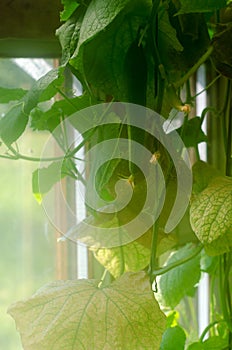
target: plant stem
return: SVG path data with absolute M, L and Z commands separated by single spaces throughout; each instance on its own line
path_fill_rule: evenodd
M 217 324 L 224 322 L 226 321 L 223 320 L 216 320 L 218 321 L 214 321 L 209 324 L 204 330 L 201 335 L 199 339 L 200 342 L 203 342 L 204 339 L 209 330 Z
M 164 274 L 169 271 L 185 263 L 194 258 L 200 253 L 203 248 L 203 245 L 199 245 L 193 253 L 188 256 L 173 263 L 166 266 L 153 271 L 154 276 L 156 276 Z
M 194 65 L 180 80 L 173 84 L 174 88 L 177 89 L 181 87 L 197 70 L 205 61 L 209 58 L 213 51 L 213 47 L 211 46 L 210 45 L 207 51 L 206 51 L 204 55 L 200 57 L 200 58 Z

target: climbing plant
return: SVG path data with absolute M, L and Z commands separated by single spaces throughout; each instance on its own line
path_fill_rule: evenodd
M 106 270 L 101 280 L 55 281 L 43 287 L 28 300 L 18 302 L 9 308 L 20 333 L 24 349 L 97 349 L 152 349 L 169 350 L 232 349 L 232 272 L 231 268 L 232 258 L 232 137 L 231 92 L 232 62 L 231 41 L 232 1 L 220 0 L 114 0 L 62 0 L 64 9 L 61 15 L 61 26 L 57 30 L 62 50 L 60 65 L 38 80 L 29 91 L 0 88 L 0 103 L 11 102 L 11 109 L 0 119 L 0 135 L 3 149 L 1 157 L 17 160 L 40 161 L 42 165 L 32 174 L 32 188 L 37 202 L 42 203 L 55 183 L 66 177 L 71 177 L 85 185 L 89 178 L 100 198 L 95 209 L 86 204 L 87 218 L 64 235 L 64 239 L 80 240 L 86 243 L 94 256 Z M 178 306 L 188 297 L 194 297 L 203 272 L 208 273 L 210 280 L 210 323 L 198 338 L 192 339 L 188 324 L 181 321 L 186 311 Z M 63 152 L 61 156 L 36 158 L 21 153 L 16 141 L 23 137 L 26 126 L 35 131 L 47 130 Z M 201 127 L 206 117 L 209 127 L 219 122 L 223 131 L 222 144 L 217 144 L 226 162 L 218 169 L 201 160 L 199 146 L 200 142 L 212 143 Z M 220 81 L 225 85 L 225 97 L 216 104 L 211 101 L 197 116 L 195 107 L 197 95 L 193 88 L 196 71 L 203 65 L 212 73 L 205 89 L 209 96 Z M 65 87 L 65 78 L 67 71 L 81 82 L 83 90 L 81 97 Z M 87 170 L 83 176 L 76 164 L 76 152 L 81 149 L 90 150 Z M 192 177 L 191 184 L 181 188 L 187 194 L 173 217 L 173 210 L 181 182 Z M 66 121 L 82 135 L 82 140 L 73 146 L 65 125 Z M 142 231 L 134 237 L 126 230 L 127 224 L 139 217 L 138 229 Z M 129 192 L 131 200 L 117 211 L 112 209 L 115 199 L 122 194 L 122 205 Z M 136 159 L 141 158 L 140 148 L 134 149 L 134 143 L 146 149 L 150 158 L 144 157 L 139 164 Z M 104 244 L 99 244 L 99 237 L 94 228 L 105 229 Z M 138 110 L 142 121 L 136 122 L 121 119 L 129 116 L 133 118 Z M 119 230 L 120 244 L 112 243 L 114 231 Z M 57 93 L 60 97 L 45 107 L 42 102 L 51 100 Z M 125 141 L 120 153 L 115 153 L 120 139 Z M 86 184 L 86 198 L 91 198 L 92 190 Z M 104 155 L 104 145 L 110 145 L 106 159 Z M 176 150 L 179 158 L 173 159 L 172 147 Z M 91 158 L 91 153 L 96 147 L 98 156 Z M 161 128 L 153 132 L 153 122 Z M 147 197 L 151 198 L 148 205 L 143 209 Z M 123 156 L 124 148 L 128 151 L 129 157 Z M 175 224 L 167 225 L 170 216 Z M 154 182 L 149 176 L 154 171 Z M 192 163 L 191 171 L 187 159 Z M 108 141 L 113 140 L 114 148 Z M 105 113 L 108 117 L 102 122 Z M 161 209 L 157 202 L 163 204 Z

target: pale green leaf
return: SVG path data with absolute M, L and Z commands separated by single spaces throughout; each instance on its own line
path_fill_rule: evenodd
M 12 89 L 0 87 L 0 103 L 7 103 L 11 101 L 13 101 L 20 100 L 27 92 L 26 90 L 18 88 L 14 88 Z
M 176 326 L 174 327 L 170 327 L 166 329 L 162 337 L 162 341 L 161 343 L 160 350 L 184 350 L 185 346 L 186 336 L 184 331 L 180 326 Z
M 215 11 L 226 6 L 227 2 L 226 0 L 180 0 L 181 6 L 181 7 L 177 14 L 194 13 L 208 12 Z
M 47 167 L 41 168 L 35 170 L 32 175 L 32 187 L 33 193 L 35 197 L 39 203 L 41 202 L 43 197 L 53 186 L 53 185 L 59 181 L 66 175 L 64 171 L 65 163 L 62 161 L 56 161 L 52 163 Z
M 232 228 L 232 179 L 228 177 L 217 177 L 211 181 L 207 188 L 198 195 L 194 196 L 191 204 L 190 213 L 190 219 L 192 227 L 201 242 L 205 244 L 208 244 L 223 236 L 228 230 Z
M 150 249 L 149 249 L 135 241 L 124 246 L 119 247 L 115 247 L 110 249 L 106 248 L 102 248 L 94 250 L 94 254 L 96 259 L 116 278 L 120 276 L 123 273 L 128 271 L 133 272 L 137 272 L 145 268 L 149 264 L 150 258 Z
M 16 303 L 10 307 L 9 312 L 16 322 L 17 327 L 21 335 L 24 350 L 39 350 L 43 349 L 56 350 L 93 350 L 110 350 L 114 349 L 133 350 L 159 350 L 162 334 L 165 328 L 165 317 L 158 305 L 151 290 L 148 278 L 144 272 L 136 273 L 127 273 L 107 287 L 99 288 L 97 280 L 84 280 L 58 281 L 44 287 L 28 300 Z
M 13 106 L 0 121 L 0 135 L 2 140 L 5 144 L 9 146 L 10 145 L 20 137 L 24 131 L 28 122 L 28 117 L 24 112 L 23 108 L 24 106 L 22 102 L 18 104 Z
M 200 277 L 200 253 L 197 256 L 190 260 L 174 268 L 162 275 L 159 281 L 159 287 L 162 298 L 162 303 L 167 306 L 173 308 L 178 305 L 182 298 L 189 293 L 195 285 L 199 281 Z M 177 251 L 171 255 L 167 262 L 167 265 L 171 264 L 180 260 L 188 256 L 193 253 L 196 248 L 192 244 L 188 244 Z
M 18 104 L 12 107 L 0 121 L 0 134 L 3 141 L 8 145 L 10 145 L 19 138 L 24 131 L 28 122 L 28 118 L 30 113 L 32 109 L 36 107 L 38 103 L 43 101 L 48 100 L 57 93 L 57 87 L 61 85 L 64 78 L 63 73 L 64 67 L 60 67 L 52 70 L 37 81 L 33 86 L 21 99 Z

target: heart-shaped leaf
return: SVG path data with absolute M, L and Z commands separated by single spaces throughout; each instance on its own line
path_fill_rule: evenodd
M 116 278 L 124 272 L 130 271 L 131 272 L 136 272 L 145 268 L 149 264 L 150 258 L 150 249 L 149 249 L 135 241 L 128 244 L 119 247 L 115 247 L 110 249 L 104 248 L 96 249 L 94 252 L 95 258 Z
M 200 278 L 200 253 L 192 259 L 174 268 L 162 275 L 159 281 L 159 287 L 161 295 L 162 303 L 166 306 L 173 308 L 178 305 L 182 298 L 189 293 L 198 282 Z M 167 265 L 174 263 L 191 255 L 197 248 L 190 244 L 188 244 L 181 248 L 171 255 L 167 262 Z
M 43 349 L 50 350 L 62 349 L 69 350 L 110 350 L 114 349 L 133 350 L 159 349 L 162 336 L 166 323 L 166 319 L 159 307 L 150 288 L 149 280 L 143 271 L 139 273 L 127 273 L 107 287 L 100 288 L 97 280 L 57 281 L 48 285 L 40 290 L 31 298 L 25 301 L 14 304 L 9 311 L 16 321 L 17 327 L 21 334 L 24 350 L 39 350 Z
M 194 197 L 191 204 L 190 215 L 191 226 L 201 242 L 205 244 L 208 244 L 225 235 L 228 230 L 232 228 L 232 179 L 228 177 L 221 177 L 216 178 L 212 180 L 206 188 L 198 195 Z

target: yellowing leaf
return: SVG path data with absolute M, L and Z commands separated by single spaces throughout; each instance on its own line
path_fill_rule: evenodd
M 97 280 L 58 281 L 48 285 L 39 291 L 32 297 L 26 301 L 16 303 L 10 308 L 9 312 L 14 318 L 22 339 L 24 350 L 95 350 L 152 350 L 158 350 L 166 323 L 165 317 L 158 305 L 151 290 L 148 278 L 144 272 L 138 273 L 127 273 L 107 287 L 99 288 Z
M 211 181 L 207 188 L 198 195 L 194 197 L 191 205 L 190 214 L 190 219 L 192 227 L 201 242 L 208 245 L 220 237 L 221 238 L 226 234 L 228 230 L 232 228 L 232 179 L 228 177 L 217 177 Z
M 145 268 L 149 264 L 150 258 L 150 249 L 146 248 L 137 242 L 136 241 L 120 247 L 115 247 L 110 249 L 104 248 L 96 249 L 94 252 L 95 257 L 115 278 L 119 277 L 123 273 L 128 271 L 132 272 L 136 272 Z

